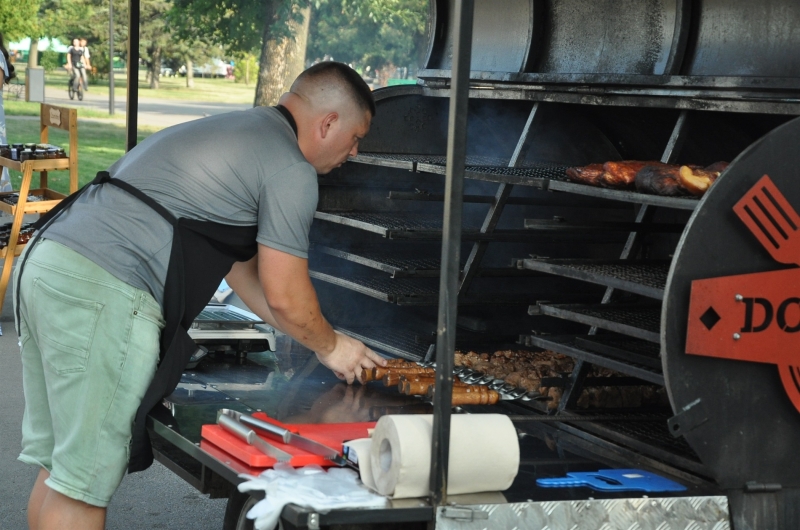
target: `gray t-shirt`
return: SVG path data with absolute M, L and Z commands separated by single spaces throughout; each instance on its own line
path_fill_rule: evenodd
M 167 128 L 149 137 L 109 168 L 111 176 L 128 182 L 168 209 L 174 216 L 238 226 L 258 225 L 257 243 L 307 259 L 309 231 L 318 200 L 317 174 L 298 148 L 296 136 L 286 119 L 273 106 L 257 108 L 210 117 Z M 162 304 L 173 229 L 163 218 L 142 202 L 117 187 L 107 184 L 91 187 L 49 227 L 43 236 L 66 245 L 99 265 L 124 282 L 149 292 Z

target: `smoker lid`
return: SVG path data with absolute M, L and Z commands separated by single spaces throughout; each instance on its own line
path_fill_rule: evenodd
M 800 24 L 800 4 L 794 0 L 706 0 L 697 3 L 684 0 L 561 0 L 557 2 L 520 0 L 476 0 L 473 30 L 471 76 L 475 80 L 521 83 L 562 82 L 594 84 L 691 85 L 711 87 L 730 86 L 756 88 L 800 86 L 800 32 L 794 31 Z M 454 0 L 433 0 L 431 9 L 429 48 L 421 79 L 450 78 L 454 30 L 452 18 Z
M 735 297 L 769 297 L 769 282 L 759 278 L 735 278 L 732 288 L 714 290 L 711 300 L 695 295 L 698 311 L 688 320 L 692 281 L 782 270 L 795 270 L 795 266 L 778 263 L 734 212 L 733 207 L 766 173 L 794 208 L 800 210 L 800 119 L 796 119 L 776 129 L 742 153 L 705 196 L 694 213 L 678 246 L 668 280 L 662 318 L 662 353 L 666 384 L 674 411 L 688 410 L 674 419 L 676 426 L 724 488 L 742 488 L 748 481 L 797 487 L 800 483 L 800 461 L 796 458 L 795 449 L 800 441 L 800 413 L 789 398 L 799 396 L 797 387 L 785 389 L 777 366 L 764 361 L 771 347 L 768 335 L 781 337 L 781 329 L 775 329 L 780 298 L 797 296 L 800 281 L 773 285 L 780 295 L 774 297 L 775 317 L 769 330 L 760 334 L 746 331 L 746 304 Z M 688 327 L 694 327 L 692 334 L 715 338 L 698 347 L 693 340 L 691 347 L 702 351 L 702 355 L 686 354 Z M 754 362 L 706 356 L 713 350 L 729 357 L 741 343 L 747 357 L 763 362 Z M 800 316 L 799 298 L 785 316 L 793 327 Z M 781 339 L 785 342 L 795 336 L 789 328 Z M 757 310 L 753 320 L 761 321 L 764 314 Z M 715 311 L 706 311 L 706 304 Z

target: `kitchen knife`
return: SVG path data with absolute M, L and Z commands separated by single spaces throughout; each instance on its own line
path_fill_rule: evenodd
M 218 416 L 217 423 L 225 430 L 236 436 L 250 445 L 255 447 L 265 454 L 281 462 L 287 462 L 291 460 L 292 455 L 275 447 L 261 439 L 252 429 L 238 422 L 229 415 L 221 412 Z
M 234 418 L 241 424 L 252 428 L 260 432 L 265 433 L 278 438 L 285 444 L 294 446 L 316 455 L 322 456 L 339 466 L 346 466 L 346 460 L 338 451 L 325 445 L 294 433 L 282 427 L 260 420 L 249 415 L 228 409 L 223 409 L 223 413 Z

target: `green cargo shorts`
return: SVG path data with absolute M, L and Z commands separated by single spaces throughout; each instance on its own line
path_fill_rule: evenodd
M 20 283 L 15 276 L 14 287 L 20 290 L 20 336 L 25 402 L 20 461 L 39 466 L 51 473 L 45 485 L 71 498 L 105 508 L 122 479 L 129 459 L 129 445 L 134 416 L 154 374 L 158 360 L 160 332 L 164 325 L 160 307 L 150 294 L 124 283 L 82 255 L 56 242 L 42 239 L 33 247 L 25 250 L 30 253 Z

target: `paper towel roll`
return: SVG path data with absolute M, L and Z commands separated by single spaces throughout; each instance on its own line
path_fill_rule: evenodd
M 371 457 L 370 450 L 372 443 L 371 438 L 363 438 L 346 442 L 342 445 L 349 447 L 349 451 L 355 452 L 355 458 L 349 457 L 352 460 L 359 466 L 359 474 L 363 484 L 372 490 L 376 490 L 371 463 Z
M 519 444 L 516 430 L 507 416 L 499 414 L 465 414 L 451 416 L 451 431 L 448 479 L 448 494 L 456 494 L 506 490 L 512 483 L 519 469 Z M 370 454 L 375 486 L 379 493 L 399 498 L 428 496 L 429 492 L 432 433 L 432 415 L 388 415 L 379 419 L 373 436 Z

